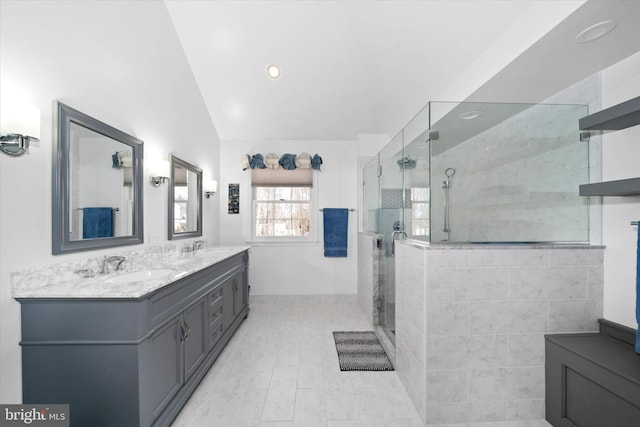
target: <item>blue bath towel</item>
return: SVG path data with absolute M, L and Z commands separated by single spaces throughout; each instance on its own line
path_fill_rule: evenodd
M 347 257 L 348 220 L 349 209 L 325 208 L 323 210 L 324 238 L 324 257 Z
M 109 207 L 88 207 L 83 209 L 83 239 L 105 237 L 113 237 L 113 210 Z
M 636 269 L 636 320 L 638 324 L 638 328 L 636 334 L 636 338 L 635 349 L 636 353 L 640 354 L 640 226 L 638 226 L 637 252 Z

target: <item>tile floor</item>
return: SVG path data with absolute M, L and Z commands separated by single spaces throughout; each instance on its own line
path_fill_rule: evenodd
M 395 372 L 340 372 L 332 332 L 342 330 L 370 330 L 354 296 L 259 296 L 251 298 L 251 311 L 171 427 L 410 427 L 422 425 L 416 412 Z M 456 424 L 446 425 L 450 427 L 551 427 L 544 421 L 523 421 L 519 422 Z

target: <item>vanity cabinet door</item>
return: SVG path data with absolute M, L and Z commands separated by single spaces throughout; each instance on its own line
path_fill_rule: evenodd
M 178 391 L 184 382 L 182 339 L 183 334 L 182 330 L 183 316 L 178 316 L 177 318 L 158 330 L 149 338 L 150 357 L 145 363 L 149 363 L 148 372 L 152 373 L 149 379 L 152 385 L 146 391 L 150 394 L 149 398 L 152 410 L 152 418 L 156 419 Z
M 246 295 L 244 283 L 244 273 L 240 272 L 233 278 L 234 300 L 234 317 L 238 315 L 242 310 L 246 304 Z
M 201 298 L 198 302 L 186 310 L 183 315 L 186 328 L 186 335 L 183 339 L 184 353 L 184 361 L 185 381 L 188 381 L 191 376 L 197 369 L 205 358 L 207 352 L 206 341 L 206 328 L 207 298 Z

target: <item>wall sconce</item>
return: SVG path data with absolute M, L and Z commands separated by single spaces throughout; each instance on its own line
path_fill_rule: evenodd
M 209 180 L 209 181 L 204 182 L 204 190 L 205 188 L 204 194 L 207 199 L 208 199 L 217 192 L 217 181 L 213 180 Z
M 149 168 L 151 172 L 151 177 L 150 179 L 153 186 L 157 188 L 161 184 L 169 180 L 170 162 L 167 160 L 161 160 L 152 160 Z
M 0 120 L 0 151 L 12 156 L 19 156 L 28 151 L 31 142 L 35 142 L 39 141 L 40 135 L 40 110 L 30 105 L 22 105 L 8 102 L 2 104 L 2 116 Z

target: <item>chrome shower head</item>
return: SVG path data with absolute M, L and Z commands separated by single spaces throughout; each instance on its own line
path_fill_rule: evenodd
M 400 168 L 405 169 L 411 169 L 416 167 L 416 160 L 414 160 L 408 157 L 404 157 L 404 158 L 398 160 L 397 163 Z
M 455 169 L 453 168 L 447 168 L 445 171 L 445 175 L 448 177 L 452 177 L 455 173 Z

